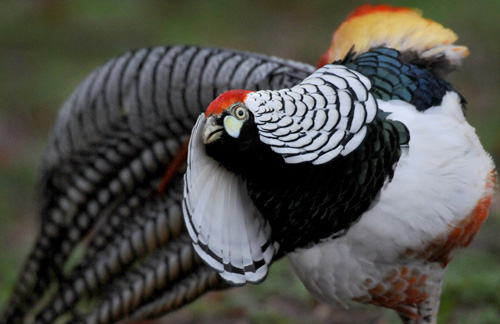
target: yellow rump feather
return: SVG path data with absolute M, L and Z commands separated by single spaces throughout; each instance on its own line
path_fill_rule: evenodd
M 369 5 L 364 5 L 355 10 L 340 26 L 336 31 L 333 36 L 331 45 L 318 64 L 320 66 L 333 61 L 343 59 L 352 47 L 358 55 L 374 48 L 383 46 L 396 49 L 402 52 L 409 51 L 415 52 L 422 59 L 431 58 L 443 55 L 453 65 L 459 64 L 461 60 L 469 54 L 467 47 L 452 44 L 459 38 L 453 31 L 429 19 L 423 18 L 421 12 L 407 8 L 397 8 L 386 5 L 373 6 Z

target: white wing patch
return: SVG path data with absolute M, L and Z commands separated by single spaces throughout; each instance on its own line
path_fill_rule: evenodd
M 246 187 L 240 177 L 233 173 L 228 171 L 216 161 L 205 153 L 205 147 L 200 136 L 206 119 L 202 113 L 193 129 L 189 145 L 187 170 L 184 178 L 185 182 L 183 204 L 183 213 L 185 222 L 195 250 L 202 259 L 226 280 L 234 285 L 241 285 L 247 282 L 257 283 L 262 281 L 267 275 L 269 266 L 275 253 L 275 246 L 271 241 L 271 229 L 269 223 L 261 216 L 248 195 Z
M 282 155 L 287 163 L 311 162 L 316 165 L 326 163 L 340 155 L 347 155 L 360 145 L 366 134 L 366 125 L 374 120 L 377 110 L 377 103 L 375 99 L 370 93 L 371 83 L 366 77 L 343 66 L 337 65 L 325 65 L 295 87 L 276 91 L 267 90 L 249 93 L 244 104 L 253 112 L 256 125 L 259 131 L 260 139 L 263 143 L 270 145 L 273 151 Z

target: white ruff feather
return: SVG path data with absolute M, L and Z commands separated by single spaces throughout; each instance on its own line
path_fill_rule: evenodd
M 272 261 L 275 251 L 274 245 L 270 243 L 271 230 L 269 225 L 256 209 L 248 195 L 246 187 L 240 177 L 228 171 L 212 158 L 206 155 L 205 148 L 201 138 L 202 129 L 205 122 L 205 117 L 202 113 L 193 129 L 189 146 L 188 165 L 185 177 L 183 208 L 184 219 L 195 249 L 200 257 L 226 280 L 235 285 L 241 285 L 247 282 L 258 283 L 266 277 L 269 265 Z
M 357 148 L 366 136 L 366 125 L 373 121 L 377 110 L 377 102 L 369 90 L 371 86 L 370 81 L 364 76 L 341 65 L 326 65 L 292 88 L 274 91 L 260 91 L 249 93 L 244 103 L 252 113 L 262 142 L 270 146 L 273 151 L 282 155 L 286 163 L 290 164 L 308 162 L 315 164 L 327 163 L 340 155 L 347 155 Z

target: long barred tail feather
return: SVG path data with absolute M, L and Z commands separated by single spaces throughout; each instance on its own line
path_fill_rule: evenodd
M 75 247 L 87 236 L 91 246 L 83 259 L 88 261 L 100 254 L 134 215 L 142 215 L 135 210 L 148 203 L 157 195 L 157 186 L 165 170 L 189 135 L 197 117 L 219 93 L 231 88 L 262 89 L 277 89 L 294 85 L 310 74 L 315 68 L 305 64 L 257 54 L 223 49 L 192 46 L 172 46 L 137 50 L 113 59 L 92 73 L 73 93 L 62 107 L 55 124 L 44 156 L 39 191 L 41 227 L 32 252 L 20 274 L 19 280 L 1 318 L 0 323 L 23 323 L 25 315 L 34 309 L 34 305 L 56 284 L 56 292 L 68 285 L 68 279 L 75 275 L 68 266 L 68 257 L 74 254 Z M 86 264 L 74 267 L 75 271 L 81 270 Z M 62 308 L 71 309 L 74 305 L 68 303 Z
M 171 289 L 165 291 L 149 303 L 140 307 L 130 315 L 130 318 L 135 320 L 142 319 L 156 318 L 175 310 L 191 302 L 203 294 L 208 291 L 223 289 L 228 287 L 228 284 L 212 269 L 205 265 L 200 267 L 185 278 L 176 283 Z
M 86 296 L 93 296 L 100 293 L 101 289 L 117 278 L 133 265 L 158 249 L 169 246 L 184 230 L 180 205 L 181 198 L 180 191 L 181 182 L 177 180 L 177 185 L 161 197 L 156 197 L 145 205 L 137 208 L 135 215 L 131 216 L 129 222 L 123 225 L 108 242 L 105 248 L 94 256 L 88 258 L 67 278 L 61 282 L 58 292 L 48 303 L 46 308 L 37 315 L 38 323 L 51 323 L 57 316 L 61 315 Z

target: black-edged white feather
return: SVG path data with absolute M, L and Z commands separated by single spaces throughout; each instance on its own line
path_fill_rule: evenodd
M 207 155 L 201 137 L 206 118 L 202 113 L 193 129 L 189 145 L 188 162 L 185 178 L 183 209 L 184 219 L 195 250 L 202 259 L 226 280 L 234 285 L 241 285 L 247 282 L 257 283 L 265 279 L 277 248 L 275 243 L 271 242 L 271 229 L 269 224 L 260 214 L 252 202 L 241 177 L 227 170 L 212 158 Z
M 311 162 L 316 165 L 326 163 L 340 155 L 347 155 L 358 147 L 366 135 L 366 125 L 374 120 L 377 110 L 377 102 L 369 91 L 371 84 L 367 77 L 340 65 L 326 65 L 304 80 L 300 84 L 289 89 L 274 91 L 260 91 L 249 93 L 245 101 L 246 106 L 254 115 L 255 122 L 259 131 L 260 140 L 271 147 L 273 151 L 283 156 L 286 163 L 292 163 Z

